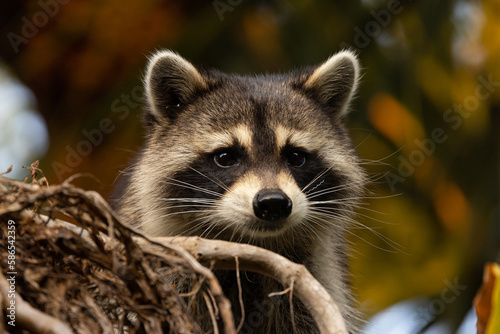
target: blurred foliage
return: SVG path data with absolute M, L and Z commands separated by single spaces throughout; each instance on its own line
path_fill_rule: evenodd
M 498 259 L 500 232 L 500 61 L 500 3 L 496 0 L 471 1 L 461 0 L 429 1 L 312 1 L 308 0 L 242 1 L 140 1 L 27 0 L 3 2 L 0 6 L 1 36 L 0 57 L 36 95 L 40 112 L 47 121 L 51 142 L 50 148 L 41 165 L 49 180 L 59 181 L 76 172 L 92 173 L 100 180 L 80 179 L 87 187 L 100 188 L 104 195 L 110 194 L 116 176 L 126 165 L 141 142 L 140 112 L 142 103 L 140 81 L 147 55 L 159 48 L 172 48 L 196 64 L 242 74 L 277 71 L 320 63 L 339 49 L 349 47 L 357 51 L 364 67 L 361 89 L 350 117 L 351 132 L 363 162 L 373 179 L 371 192 L 360 210 L 360 221 L 366 226 L 353 228 L 353 283 L 365 312 L 371 314 L 399 300 L 418 295 L 439 296 L 447 281 L 457 280 L 468 288 L 442 312 L 432 315 L 449 318 L 456 326 L 471 304 L 471 300 L 479 285 L 484 261 Z

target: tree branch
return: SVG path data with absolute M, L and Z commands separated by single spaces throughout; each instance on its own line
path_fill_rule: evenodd
M 315 320 L 322 334 L 347 333 L 345 323 L 338 307 L 324 288 L 303 265 L 297 264 L 275 253 L 252 245 L 235 243 L 218 240 L 209 240 L 196 237 L 163 237 L 152 239 L 165 245 L 176 245 L 183 248 L 202 263 L 214 265 L 214 269 L 236 270 L 235 256 L 239 258 L 239 270 L 245 270 L 259 273 L 273 278 L 280 282 L 284 287 L 290 286 L 293 280 L 293 294 L 300 299 L 311 313 Z

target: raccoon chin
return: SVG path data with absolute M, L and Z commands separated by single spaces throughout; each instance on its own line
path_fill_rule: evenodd
M 258 240 L 277 239 L 284 236 L 293 229 L 294 224 L 287 220 L 272 222 L 274 223 L 263 222 L 256 219 L 250 219 L 245 222 L 241 222 L 237 224 L 229 223 L 232 231 L 229 241 L 236 241 L 240 242 L 247 239 L 250 243 L 253 240 Z

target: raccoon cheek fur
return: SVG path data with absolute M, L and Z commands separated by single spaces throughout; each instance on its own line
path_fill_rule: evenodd
M 225 74 L 215 70 L 200 70 L 176 53 L 167 50 L 158 52 L 150 58 L 144 80 L 147 102 L 142 118 L 146 129 L 145 145 L 123 177 L 118 210 L 124 220 L 153 236 L 194 235 L 252 244 L 269 249 L 305 266 L 325 287 L 339 306 L 350 330 L 355 331 L 356 316 L 347 284 L 346 245 L 344 234 L 353 220 L 353 209 L 362 195 L 366 177 L 360 166 L 343 122 L 358 84 L 359 66 L 355 54 L 346 50 L 336 54 L 322 64 L 287 74 L 244 76 Z M 257 333 L 290 333 L 292 322 L 288 300 L 275 300 L 269 310 L 259 315 L 258 325 L 245 323 L 244 328 L 254 328 Z M 243 296 L 246 310 L 255 310 L 256 306 L 269 301 L 267 295 L 282 288 L 262 276 L 247 273 L 242 280 Z M 234 314 L 239 314 L 238 290 L 231 272 L 216 272 L 226 294 L 234 306 Z M 299 301 L 294 307 L 298 333 L 318 333 L 314 321 Z M 199 309 L 200 318 L 209 318 L 207 310 Z

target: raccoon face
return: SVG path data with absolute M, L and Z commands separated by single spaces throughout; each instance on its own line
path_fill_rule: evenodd
M 180 56 L 170 51 L 161 51 L 150 59 L 145 81 L 149 108 L 144 116 L 147 132 L 147 141 L 138 168 L 141 172 L 134 182 L 141 208 L 142 229 L 154 236 L 183 234 L 242 241 L 291 236 L 295 233 L 313 236 L 320 229 L 330 228 L 334 224 L 340 232 L 349 221 L 349 214 L 361 191 L 364 179 L 342 121 L 357 85 L 359 66 L 356 58 L 352 53 L 345 51 L 335 55 L 318 67 L 286 75 L 273 75 L 246 77 L 199 70 Z

